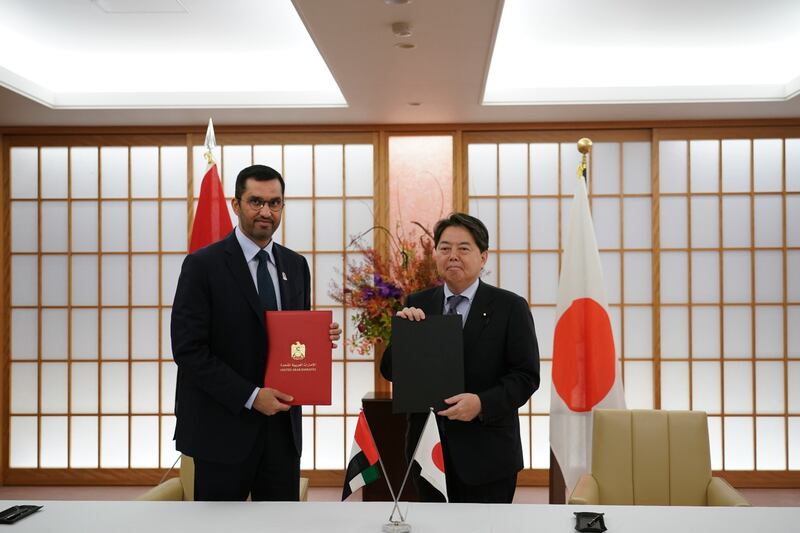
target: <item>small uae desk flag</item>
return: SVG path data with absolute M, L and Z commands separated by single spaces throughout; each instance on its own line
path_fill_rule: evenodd
M 575 187 L 566 242 L 564 247 L 556 308 L 557 320 L 554 336 L 550 420 L 550 437 L 551 447 L 563 474 L 567 490 L 571 491 L 582 474 L 591 472 L 592 410 L 596 408 L 625 408 L 619 360 L 616 356 L 613 336 L 608 311 L 600 258 L 590 211 L 585 180 L 586 176 L 586 154 L 592 145 L 590 139 L 581 139 L 578 144 L 583 157 Z
M 218 172 L 216 163 L 213 158 L 213 150 L 216 145 L 212 119 L 209 120 L 205 142 L 206 151 L 205 155 L 208 165 L 201 186 L 198 203 L 193 222 L 189 250 L 189 254 L 208 245 L 220 240 L 232 231 L 231 217 L 228 210 Z
M 358 418 L 352 447 L 349 462 L 347 467 L 342 496 L 343 501 L 354 492 L 366 485 L 375 481 L 380 477 L 379 465 L 380 457 L 363 411 Z

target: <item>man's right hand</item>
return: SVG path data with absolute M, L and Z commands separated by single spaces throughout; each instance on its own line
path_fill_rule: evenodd
M 421 321 L 425 319 L 425 314 L 423 310 L 418 308 L 412 307 L 406 307 L 397 313 L 396 316 L 413 321 Z
M 294 400 L 292 396 L 272 388 L 260 388 L 253 403 L 253 408 L 263 414 L 270 416 L 282 411 L 288 411 L 291 406 L 282 402 Z

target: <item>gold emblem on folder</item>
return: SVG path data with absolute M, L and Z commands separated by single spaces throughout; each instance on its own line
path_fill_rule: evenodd
M 305 358 L 306 354 L 306 346 L 298 341 L 291 345 L 291 358 L 295 360 L 301 360 Z

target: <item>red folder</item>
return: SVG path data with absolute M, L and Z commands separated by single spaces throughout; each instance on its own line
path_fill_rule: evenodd
M 331 375 L 332 349 L 329 331 L 332 320 L 332 311 L 267 311 L 265 317 L 268 340 L 267 362 L 264 382 L 264 386 L 276 389 L 294 397 L 290 405 L 331 405 Z

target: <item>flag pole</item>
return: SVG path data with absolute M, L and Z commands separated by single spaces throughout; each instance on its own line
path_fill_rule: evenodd
M 400 513 L 398 502 L 407 481 L 417 451 L 421 441 L 422 433 L 416 444 L 410 460 L 404 477 L 396 499 L 395 500 L 395 505 L 390 516 L 390 522 L 396 508 Z M 429 416 L 433 411 L 433 407 L 429 407 Z M 429 418 L 428 419 L 423 427 L 423 432 L 428 422 Z M 404 520 L 401 513 L 401 521 L 405 521 Z

